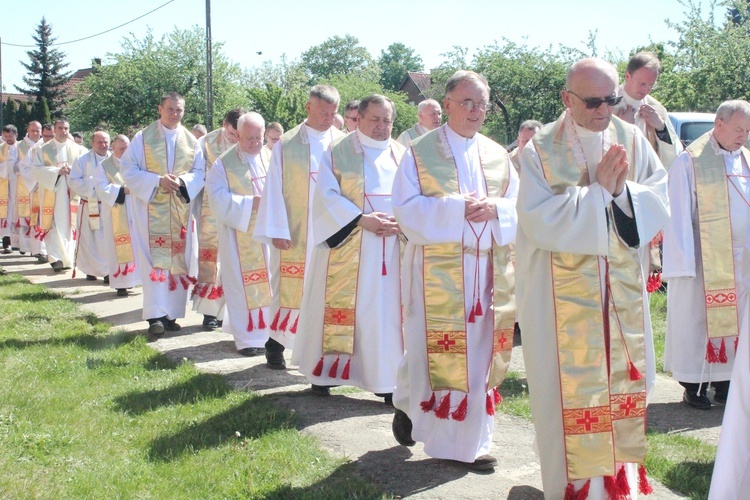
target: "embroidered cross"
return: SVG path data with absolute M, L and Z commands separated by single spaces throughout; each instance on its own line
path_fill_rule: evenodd
M 636 403 L 634 402 L 633 401 L 631 396 L 627 396 L 626 401 L 626 402 L 619 405 L 620 409 L 624 411 L 626 416 L 629 416 L 631 411 L 637 407 Z
M 450 340 L 448 334 L 444 334 L 444 336 L 442 340 L 437 341 L 438 346 L 439 345 L 444 347 L 444 351 L 450 351 L 451 346 L 456 344 L 456 340 Z
M 166 239 L 165 241 L 161 236 L 154 240 L 154 242 L 157 246 L 161 246 L 165 244 L 166 243 Z
M 337 310 L 333 315 L 332 313 L 332 318 L 336 320 L 337 323 L 342 323 L 343 319 L 344 319 L 348 316 L 341 311 L 342 310 Z
M 498 339 L 497 343 L 498 343 L 500 350 L 503 350 L 504 348 L 505 343 L 507 343 L 508 339 L 504 336 L 506 335 L 501 335 Z
M 592 424 L 599 423 L 599 417 L 592 417 L 590 410 L 585 410 L 583 418 L 576 419 L 576 423 L 584 425 L 586 431 L 590 431 Z

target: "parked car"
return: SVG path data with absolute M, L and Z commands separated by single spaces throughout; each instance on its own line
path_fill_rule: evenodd
M 699 137 L 713 128 L 715 117 L 715 113 L 681 112 L 667 113 L 678 135 L 684 146 L 686 146 Z

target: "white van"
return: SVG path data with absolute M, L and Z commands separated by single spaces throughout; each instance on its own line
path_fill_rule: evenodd
M 677 134 L 682 142 L 685 147 L 699 137 L 713 128 L 715 117 L 715 113 L 681 112 L 668 113 L 668 114 Z

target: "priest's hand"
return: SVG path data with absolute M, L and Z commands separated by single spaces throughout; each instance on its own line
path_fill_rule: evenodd
M 66 163 L 62 165 L 61 165 L 58 172 L 58 175 L 62 175 L 66 176 L 70 173 L 71 169 L 69 165 Z
M 290 240 L 278 238 L 273 238 L 272 243 L 274 247 L 280 250 L 288 250 L 292 247 L 291 242 Z
M 259 196 L 255 196 L 253 197 L 252 208 L 252 212 L 257 212 L 259 208 L 261 197 Z
M 623 191 L 629 168 L 626 151 L 623 145 L 613 144 L 610 148 L 604 155 L 597 167 L 596 172 L 596 181 L 608 192 L 614 197 L 619 196 Z
M 180 182 L 178 177 L 170 173 L 168 173 L 161 176 L 159 180 L 159 187 L 168 193 L 172 193 L 178 191 L 180 186 Z
M 617 117 L 629 123 L 634 124 L 635 120 L 635 109 L 628 104 L 624 105 L 625 106 L 620 105 L 615 108 L 615 113 Z
M 665 127 L 665 123 L 653 107 L 647 104 L 644 104 L 639 107 L 638 116 L 646 122 L 650 126 L 655 130 L 660 131 Z
M 493 201 L 486 197 L 480 199 L 474 198 L 474 193 L 464 195 L 465 201 L 465 218 L 470 222 L 482 222 L 494 219 L 497 219 L 497 206 Z
M 131 193 L 130 189 L 128 187 L 124 186 L 123 189 L 125 194 L 128 195 Z
M 400 228 L 394 218 L 383 212 L 373 212 L 371 213 L 362 215 L 357 223 L 357 225 L 368 231 L 375 233 L 377 236 L 382 237 L 394 236 L 400 232 Z

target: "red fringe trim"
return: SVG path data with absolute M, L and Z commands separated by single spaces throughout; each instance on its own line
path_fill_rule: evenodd
M 210 292 L 208 295 L 208 300 L 217 300 L 222 296 L 220 288 L 215 286 L 211 286 L 210 288 Z
M 588 499 L 589 492 L 590 488 L 590 484 L 591 480 L 589 479 L 579 491 L 575 493 L 575 488 L 573 483 L 568 483 L 566 487 L 565 491 L 564 500 L 584 500 Z
M 652 293 L 661 288 L 662 285 L 661 272 L 654 272 L 649 275 L 647 282 L 647 286 L 646 288 L 648 293 Z
M 350 374 L 351 356 L 347 361 L 343 370 L 341 377 L 344 380 L 349 380 L 350 376 Z
M 424 401 L 420 403 L 420 405 L 422 409 L 425 413 L 429 412 L 434 408 L 436 400 L 436 396 L 434 392 L 432 392 L 431 397 L 428 401 Z
M 475 323 L 475 315 L 474 308 L 472 308 L 469 316 L 468 323 Z
M 246 330 L 246 331 L 250 332 L 254 330 L 252 315 L 252 311 L 249 311 L 248 316 L 248 324 Z
M 653 487 L 649 483 L 646 472 L 645 466 L 642 464 L 640 464 L 638 469 L 639 481 L 639 492 L 644 495 L 650 495 L 653 491 Z
M 113 272 L 113 277 L 117 278 L 118 277 L 119 277 L 121 273 L 120 265 L 118 265 L 118 268 L 116 272 L 114 274 Z
M 718 358 L 720 363 L 724 364 L 728 362 L 728 360 L 726 350 L 725 340 L 726 339 L 722 338 L 720 346 L 719 354 Z
M 321 357 L 315 368 L 312 373 L 315 376 L 321 376 L 324 363 L 324 359 L 322 355 Z
M 284 331 L 286 331 L 290 317 L 291 313 L 291 310 L 289 310 L 283 320 L 279 326 L 279 330 Z
M 449 415 L 450 411 L 450 391 L 442 398 L 439 405 L 435 411 L 436 417 L 442 419 L 447 419 Z
M 184 276 L 180 276 L 180 282 L 182 285 L 184 290 L 188 290 L 190 283 Z
M 337 357 L 332 365 L 329 370 L 328 374 L 330 378 L 337 378 L 337 373 L 339 362 L 339 357 Z
M 186 229 L 184 226 L 182 226 L 180 232 L 180 239 L 186 239 L 187 230 Z
M 480 300 L 478 297 L 477 302 L 475 309 L 475 316 L 481 316 L 483 315 L 483 311 Z
M 632 381 L 636 381 L 642 379 L 642 375 L 636 367 L 632 361 L 630 363 L 629 374 L 631 382 Z
M 157 271 L 154 267 L 151 272 L 150 274 L 150 278 L 152 282 L 158 282 L 159 280 L 158 273 L 157 275 Z
M 495 415 L 495 406 L 493 402 L 493 399 L 489 393 L 486 396 L 486 413 L 491 416 Z
M 278 323 L 280 316 L 280 310 L 278 310 L 275 315 L 271 325 L 270 328 L 273 331 L 277 331 L 278 327 Z
M 382 265 L 381 274 L 382 275 L 384 276 L 387 275 L 387 271 L 385 262 L 383 261 Z
M 169 275 L 168 282 L 168 287 L 169 291 L 173 291 L 176 290 L 177 286 L 177 281 L 174 276 L 174 275 L 170 273 Z
M 266 327 L 266 325 L 263 316 L 263 312 L 262 308 L 259 308 L 258 328 L 261 329 L 265 329 Z
M 76 274 L 77 268 L 74 267 L 71 277 L 71 278 L 75 278 Z
M 603 479 L 605 491 L 606 491 L 610 499 L 619 500 L 619 489 L 616 480 L 614 476 L 604 476 Z
M 468 402 L 468 395 L 465 395 L 458 407 L 451 415 L 452 419 L 456 421 L 463 421 L 466 419 Z
M 706 360 L 710 363 L 718 363 L 719 359 L 718 354 L 715 347 L 712 343 L 710 339 L 707 340 L 706 356 Z
M 736 353 L 738 345 L 739 337 L 737 336 L 734 341 L 734 347 L 735 353 Z
M 299 317 L 299 314 L 298 314 L 290 330 L 291 333 L 295 334 L 297 333 L 297 329 Z
M 617 474 L 617 486 L 619 490 L 619 493 L 621 496 L 628 497 L 630 496 L 631 490 L 627 477 L 624 464 L 623 464 Z
M 502 396 L 498 390 L 496 386 L 493 389 L 493 396 L 494 404 L 496 405 L 501 404 L 503 400 Z

